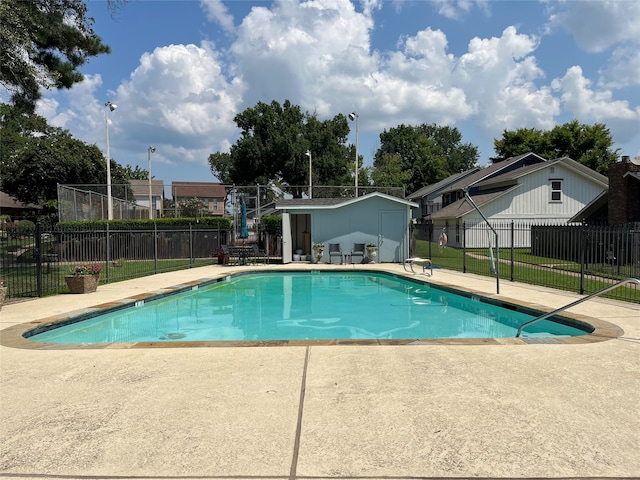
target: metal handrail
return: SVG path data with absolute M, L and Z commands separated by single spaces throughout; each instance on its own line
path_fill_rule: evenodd
M 497 232 L 491 225 L 488 220 L 480 209 L 473 200 L 471 196 L 468 192 L 468 187 L 464 187 L 463 190 L 465 197 L 465 201 L 468 201 L 471 206 L 477 211 L 494 234 L 496 243 L 496 257 L 494 258 L 489 236 L 489 250 L 491 261 L 490 272 L 496 275 L 496 294 L 500 294 L 500 280 L 499 267 L 500 263 L 499 252 L 499 237 Z
M 549 313 L 544 314 L 531 320 L 526 322 L 519 327 L 515 338 L 519 338 L 523 329 L 532 324 L 545 319 L 594 297 L 618 287 L 619 286 L 626 283 L 635 283 L 640 285 L 640 280 L 635 278 L 627 278 L 607 287 L 569 304 L 559 308 Z

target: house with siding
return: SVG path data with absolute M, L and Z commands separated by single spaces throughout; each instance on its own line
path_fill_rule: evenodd
M 224 216 L 225 206 L 226 191 L 223 185 L 219 183 L 209 182 L 180 182 L 174 181 L 172 184 L 172 196 L 177 205 L 192 200 L 199 200 L 205 204 L 206 215 L 217 216 Z
M 640 156 L 633 159 L 629 156 L 622 156 L 621 161 L 609 166 L 608 173 L 609 184 L 608 189 L 604 191 L 575 215 L 570 221 L 577 223 L 586 223 L 590 225 L 620 225 L 632 223 L 640 223 Z
M 161 180 L 151 180 L 151 196 L 152 214 L 151 218 L 159 218 L 163 217 L 164 189 L 164 182 Z M 148 180 L 130 180 L 131 188 L 133 192 L 136 204 L 143 207 L 149 208 L 150 185 Z
M 454 184 L 479 171 L 481 168 L 477 166 L 461 173 L 452 175 L 434 184 L 426 186 L 407 196 L 406 199 L 420 205 L 419 209 L 414 209 L 413 214 L 415 219 L 420 222 L 428 217 L 442 208 L 442 192 L 448 189 Z
M 443 208 L 428 217 L 434 226 L 433 231 L 436 238 L 443 230 L 447 235 L 449 245 L 459 247 L 465 245 L 470 248 L 485 247 L 488 243 L 486 230 L 482 216 L 465 197 L 465 190 L 492 226 L 514 223 L 518 224 L 519 238 L 515 238 L 516 246 L 529 247 L 531 239 L 527 227 L 534 223 L 565 224 L 578 212 L 608 188 L 608 178 L 566 156 L 549 161 L 531 152 L 496 163 L 457 182 L 442 192 Z M 463 222 L 466 227 L 464 240 L 461 235 Z M 504 245 L 510 240 L 505 238 Z M 480 227 L 474 230 L 474 225 Z

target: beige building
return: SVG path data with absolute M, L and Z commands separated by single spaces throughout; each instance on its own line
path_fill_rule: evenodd
M 206 210 L 206 214 L 214 216 L 223 216 L 225 203 L 226 191 L 223 185 L 219 183 L 209 182 L 172 182 L 172 194 L 174 201 L 178 204 L 190 200 L 196 199 L 204 203 Z
M 164 183 L 162 180 L 151 180 L 151 196 L 152 214 L 149 218 L 159 218 L 163 217 Z M 134 194 L 136 204 L 143 207 L 149 208 L 149 180 L 130 180 L 132 190 Z

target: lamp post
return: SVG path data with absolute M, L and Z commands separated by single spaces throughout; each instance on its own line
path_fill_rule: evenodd
M 113 210 L 111 188 L 111 180 L 110 157 L 109 132 L 109 126 L 108 113 L 114 111 L 118 106 L 110 101 L 105 102 L 105 119 L 106 141 L 106 155 L 107 177 L 107 188 L 108 216 L 108 220 L 113 220 Z
M 312 158 L 311 151 L 307 150 L 305 154 L 309 159 L 309 193 L 308 195 L 310 200 L 312 197 Z
M 148 173 L 149 195 L 149 219 L 153 219 L 152 198 L 152 186 L 151 163 L 151 154 L 155 152 L 156 150 L 154 146 L 148 146 Z
M 355 153 L 355 197 L 358 197 L 358 169 L 359 165 L 358 156 L 358 121 L 359 115 L 355 112 L 351 112 L 348 116 L 351 121 L 355 121 L 356 129 Z

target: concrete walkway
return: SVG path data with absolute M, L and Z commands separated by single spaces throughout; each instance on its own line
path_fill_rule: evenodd
M 9 347 L 7 333 L 25 323 L 199 279 L 248 268 L 211 266 L 101 286 L 90 295 L 63 295 L 3 306 L 0 318 L 0 478 L 39 479 L 135 478 L 152 479 L 321 479 L 512 478 L 638 478 L 640 472 L 640 306 L 596 298 L 572 308 L 577 314 L 610 322 L 625 330 L 618 338 L 582 344 L 537 344 L 513 343 L 477 345 L 355 345 L 218 348 L 172 348 L 35 349 Z M 502 281 L 500 295 L 555 309 L 580 298 L 574 294 Z M 437 269 L 430 281 L 495 294 L 496 280 Z M 403 273 L 399 265 L 365 266 Z M 261 270 L 285 267 L 265 266 Z

